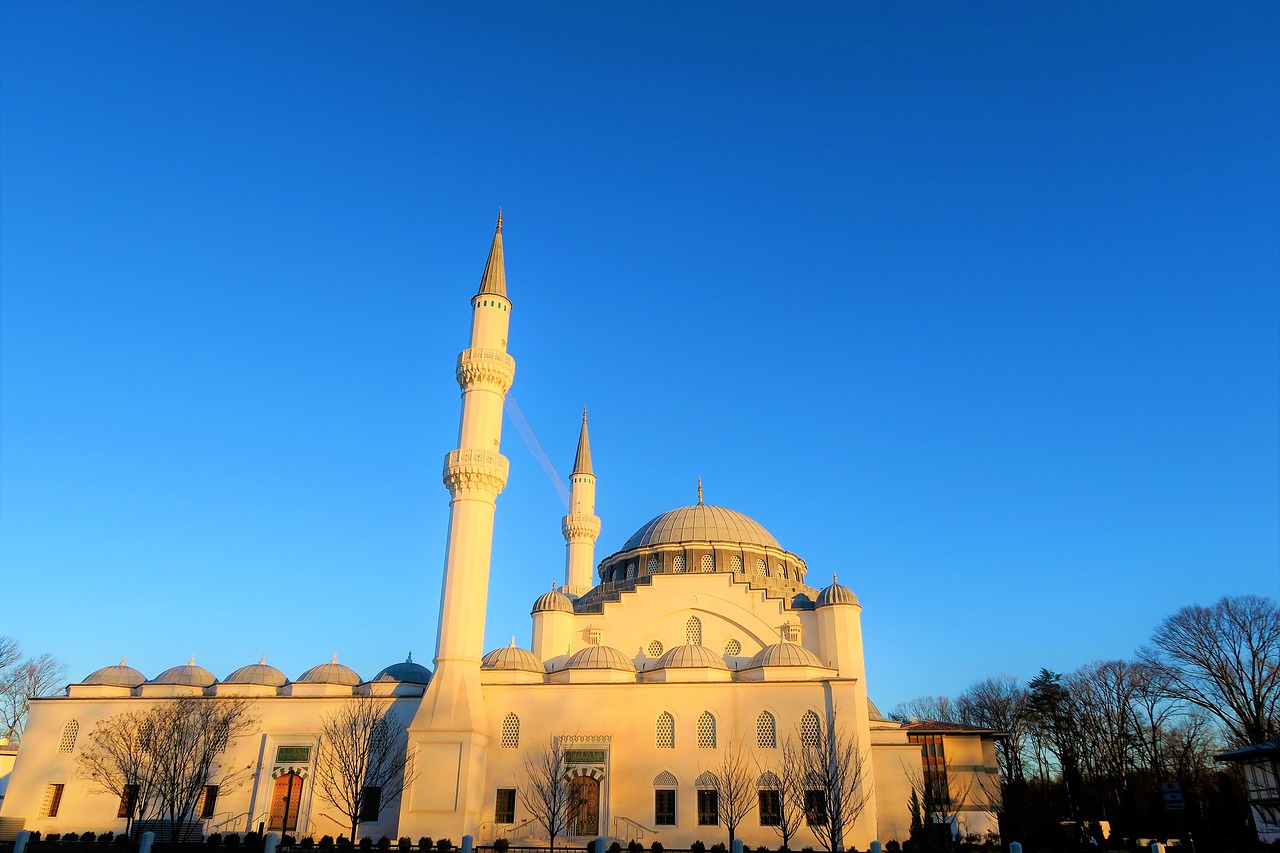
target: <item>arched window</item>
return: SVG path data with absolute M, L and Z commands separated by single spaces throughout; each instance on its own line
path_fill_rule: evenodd
M 702 630 L 701 621 L 696 617 L 690 617 L 686 624 L 686 643 L 692 645 L 700 645 L 702 641 Z
M 647 561 L 646 568 L 648 574 L 654 574 L 658 573 L 659 567 L 659 560 L 657 555 L 650 555 Z
M 710 771 L 705 771 L 699 775 L 695 781 L 695 787 L 701 789 L 714 789 L 718 787 L 718 780 L 715 774 Z
M 765 771 L 758 779 L 756 785 L 757 789 L 772 790 L 781 789 L 781 783 L 779 777 L 771 771 Z
M 697 728 L 697 745 L 699 749 L 712 749 L 716 748 L 716 725 L 715 718 L 708 712 L 704 712 L 698 719 L 696 726 Z
M 664 711 L 658 716 L 656 724 L 656 747 L 660 749 L 675 749 L 674 724 L 674 718 L 670 713 Z
M 733 573 L 738 574 L 744 574 L 744 569 L 742 557 L 738 555 L 731 555 L 730 560 L 730 568 Z
M 685 559 L 683 554 L 679 554 L 674 557 L 673 564 L 673 571 L 676 573 L 683 573 L 686 571 L 685 566 Z
M 757 576 L 767 576 L 767 567 L 766 562 L 762 559 L 756 559 L 756 572 Z
M 73 719 L 64 725 L 58 750 L 61 753 L 71 753 L 74 749 L 78 734 L 79 724 L 77 720 Z
M 789 577 L 788 569 L 784 566 L 780 566 L 780 574 L 783 579 L 788 579 Z
M 729 656 L 737 656 L 741 653 L 742 649 L 740 641 L 736 639 L 732 639 L 725 645 L 725 654 Z
M 664 647 L 660 641 L 654 640 L 649 643 L 647 647 L 647 653 L 649 657 L 655 658 L 659 657 L 663 653 Z
M 701 557 L 701 571 L 704 573 L 710 573 L 715 571 L 715 559 L 713 555 L 710 554 L 706 554 Z
M 762 711 L 757 720 L 757 747 L 761 749 L 776 749 L 776 721 L 773 715 L 767 711 Z
M 637 566 L 636 561 L 632 560 L 627 563 L 626 570 L 626 579 L 630 580 L 636 578 Z
M 807 711 L 802 717 L 800 733 L 801 744 L 804 746 L 817 746 L 819 742 L 819 720 L 817 715 L 812 711 Z
M 519 731 L 520 725 L 518 717 L 513 713 L 508 713 L 503 720 L 501 730 L 501 748 L 508 749 L 514 749 L 519 747 Z

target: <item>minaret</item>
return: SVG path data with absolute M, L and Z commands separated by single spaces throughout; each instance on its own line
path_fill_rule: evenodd
M 592 471 L 586 410 L 584 409 L 580 434 L 571 481 L 571 497 L 569 514 L 562 518 L 562 532 L 566 542 L 566 578 L 563 592 L 573 598 L 580 597 L 592 588 L 594 553 L 594 544 L 600 532 L 601 521 L 595 514 L 595 501 L 596 479 Z
M 410 727 L 410 738 L 420 751 L 419 760 L 432 769 L 411 793 L 410 813 L 432 812 L 431 825 L 441 827 L 434 834 L 460 838 L 464 829 L 477 825 L 482 796 L 488 728 L 479 679 L 496 499 L 508 480 L 508 460 L 499 453 L 504 398 L 514 379 L 515 362 L 506 351 L 511 304 L 506 295 L 501 212 L 479 289 L 471 301 L 473 311 L 470 344 L 457 358 L 456 377 L 463 393 L 458 445 L 444 460 L 443 480 L 451 498 L 434 674 Z M 455 776 L 456 788 L 442 778 Z

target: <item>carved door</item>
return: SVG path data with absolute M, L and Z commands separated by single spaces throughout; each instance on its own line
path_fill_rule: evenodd
M 303 784 L 303 779 L 295 774 L 286 774 L 276 778 L 274 786 L 268 827 L 269 831 L 284 832 L 296 832 Z
M 570 834 L 576 836 L 597 836 L 599 832 L 599 782 L 589 776 L 577 776 L 570 781 L 570 803 L 573 809 L 569 825 Z

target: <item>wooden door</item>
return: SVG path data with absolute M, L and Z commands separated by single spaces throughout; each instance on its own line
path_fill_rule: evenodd
M 570 804 L 574 808 L 569 823 L 569 834 L 576 836 L 597 836 L 599 832 L 599 782 L 589 776 L 577 776 L 570 781 Z
M 284 832 L 295 832 L 297 828 L 298 816 L 303 784 L 303 779 L 295 774 L 286 774 L 276 778 L 274 786 L 268 827 L 269 831 Z

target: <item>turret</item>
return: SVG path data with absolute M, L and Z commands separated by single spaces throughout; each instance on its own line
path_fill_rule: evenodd
M 574 466 L 571 476 L 570 504 L 569 513 L 562 520 L 562 533 L 566 541 L 566 579 L 563 591 L 575 599 L 591 589 L 594 559 L 594 544 L 600 532 L 601 522 L 595 514 L 595 500 L 596 478 L 592 470 L 586 410 L 584 409 Z

